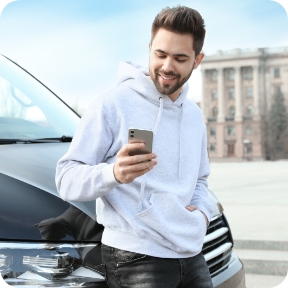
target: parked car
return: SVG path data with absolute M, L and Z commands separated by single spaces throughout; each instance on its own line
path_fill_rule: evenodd
M 103 274 L 101 262 L 101 239 L 103 226 L 97 223 L 97 218 L 95 214 L 95 201 L 85 202 L 65 202 L 59 197 L 54 181 L 55 169 L 58 159 L 67 151 L 80 117 L 51 91 L 21 67 L 0 54 L 0 195 L 0 272 L 6 283 L 14 287 L 107 287 Z M 214 286 L 220 288 L 245 288 L 244 267 L 233 250 L 233 240 L 229 226 L 221 205 L 213 193 L 209 192 L 211 200 L 214 204 L 214 216 L 207 230 L 202 251 L 209 267 Z

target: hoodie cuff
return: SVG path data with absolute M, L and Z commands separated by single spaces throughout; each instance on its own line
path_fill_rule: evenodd
M 107 192 L 107 193 L 111 191 L 112 189 L 121 184 L 115 179 L 114 172 L 114 167 L 115 163 L 111 163 L 113 164 L 109 164 L 102 169 L 103 182 L 108 191 Z

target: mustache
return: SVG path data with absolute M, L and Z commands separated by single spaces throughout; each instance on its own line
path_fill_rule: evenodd
M 155 73 L 160 74 L 164 76 L 173 76 L 177 78 L 181 75 L 175 73 L 171 71 L 172 72 L 168 72 L 162 69 L 162 70 L 159 69 L 155 71 L 157 72 Z

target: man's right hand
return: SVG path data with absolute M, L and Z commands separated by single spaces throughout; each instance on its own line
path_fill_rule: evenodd
M 140 148 L 144 148 L 144 143 L 130 143 L 132 144 L 127 144 L 117 153 L 116 162 L 114 166 L 114 175 L 116 180 L 120 183 L 130 183 L 136 178 L 143 175 L 151 170 L 157 163 L 156 159 L 156 154 L 152 153 L 132 156 L 129 155 L 129 152 Z

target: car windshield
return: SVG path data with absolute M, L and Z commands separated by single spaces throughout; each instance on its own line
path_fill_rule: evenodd
M 0 140 L 9 139 L 30 140 L 48 138 L 60 138 L 64 135 L 73 137 L 77 125 L 80 117 L 75 113 L 65 104 L 42 84 L 22 69 L 7 59 L 0 55 Z

